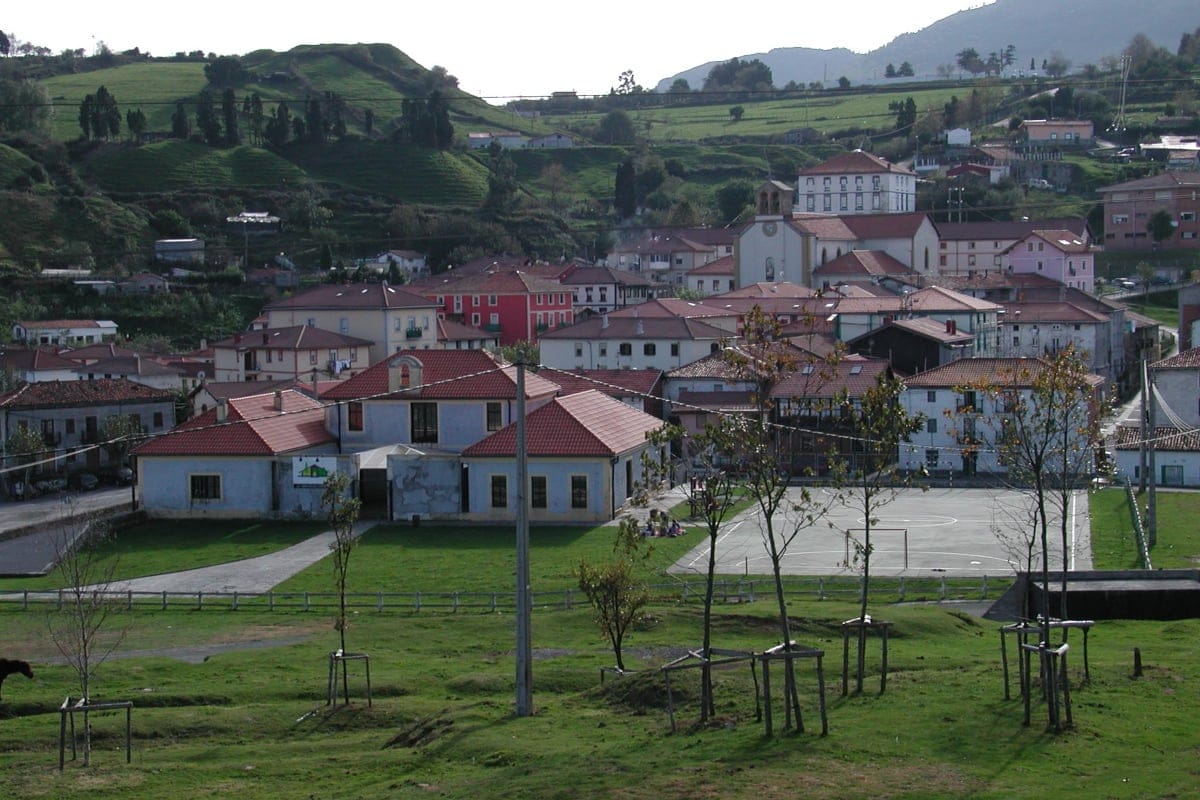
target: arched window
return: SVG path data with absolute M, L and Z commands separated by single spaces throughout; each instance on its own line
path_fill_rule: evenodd
M 775 269 L 773 257 L 767 257 L 765 264 L 765 280 L 770 281 L 775 280 Z

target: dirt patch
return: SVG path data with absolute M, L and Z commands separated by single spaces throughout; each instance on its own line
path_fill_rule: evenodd
M 429 744 L 447 734 L 453 729 L 453 721 L 442 715 L 432 715 L 416 721 L 396 734 L 383 745 L 383 749 L 394 747 L 401 747 L 414 748 Z

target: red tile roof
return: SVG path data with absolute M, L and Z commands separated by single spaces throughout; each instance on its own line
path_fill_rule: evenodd
M 77 362 L 122 357 L 131 357 L 140 355 L 137 351 L 109 343 L 100 343 L 73 349 L 66 349 L 59 352 L 60 356 Z
M 277 328 L 269 328 L 236 334 L 213 344 L 212 347 L 245 349 L 254 348 L 266 348 L 288 350 L 299 350 L 353 347 L 369 347 L 373 345 L 371 341 L 339 333 L 305 325 Z
M 1154 437 L 1154 447 L 1155 451 L 1200 452 L 1200 432 L 1193 430 L 1185 431 L 1171 427 L 1160 426 L 1155 428 Z M 1136 425 L 1119 425 L 1116 429 L 1117 438 L 1116 449 L 1125 450 L 1141 449 L 1141 427 Z
M 923 388 L 954 387 L 1000 383 L 1020 387 L 1029 387 L 1036 376 L 1049 365 L 1041 358 L 964 358 L 923 372 L 906 380 L 908 388 Z M 1100 375 L 1091 375 L 1086 379 L 1090 385 L 1100 385 L 1105 381 Z
M 181 369 L 161 362 L 152 358 L 137 356 L 122 356 L 113 358 L 103 359 L 84 365 L 75 364 L 74 368 L 76 373 L 83 375 L 93 374 L 98 375 L 105 374 L 129 377 L 134 376 L 149 378 L 153 377 L 172 376 L 177 377 L 185 372 Z
M 1107 315 L 1086 309 L 1069 302 L 1016 302 L 1005 304 L 1004 324 L 1015 324 L 1037 322 L 1041 323 L 1050 322 L 1092 324 L 1107 322 L 1109 318 Z
M 1179 187 L 1200 187 L 1200 172 L 1165 172 L 1160 174 L 1117 184 L 1101 187 L 1095 191 L 1101 193 L 1122 192 L 1174 188 Z
M 833 398 L 845 390 L 850 397 L 862 397 L 866 390 L 876 385 L 878 375 L 887 371 L 890 367 L 887 359 L 848 355 L 834 364 L 818 363 L 807 365 L 781 379 L 770 392 L 771 398 L 782 399 Z
M 652 395 L 663 374 L 660 370 L 648 369 L 607 369 L 573 370 L 544 369 L 539 374 L 559 385 L 561 389 L 558 396 L 564 396 L 594 389 L 615 398 L 635 396 L 639 396 L 645 399 Z
M 850 152 L 839 154 L 814 167 L 800 170 L 798 175 L 803 176 L 833 174 L 844 174 L 889 172 L 910 175 L 914 173 L 877 156 L 859 150 L 855 150 Z
M 468 294 L 525 295 L 543 293 L 563 293 L 564 287 L 558 280 L 535 276 L 520 270 L 505 270 L 462 275 L 446 272 L 412 285 L 412 290 L 428 297 L 449 294 Z
M 602 266 L 576 268 L 561 278 L 561 285 L 611 284 L 629 286 L 650 286 L 654 283 L 641 273 Z
M 761 282 L 750 284 L 734 290 L 706 298 L 708 302 L 716 303 L 725 298 L 740 298 L 753 297 L 757 298 L 770 297 L 797 298 L 808 298 L 816 295 L 816 291 L 808 287 L 789 282 L 782 281 L 778 282 Z
M 674 317 L 633 317 L 611 314 L 594 316 L 569 326 L 553 329 L 538 336 L 544 340 L 567 339 L 659 339 L 692 340 L 720 340 L 733 336 L 731 332 L 697 320 Z
M 37 408 L 102 406 L 120 403 L 141 402 L 174 402 L 175 395 L 169 391 L 154 388 L 122 378 L 110 379 L 67 381 L 45 381 L 26 384 L 11 392 L 0 396 L 0 408 Z
M 717 412 L 730 413 L 756 412 L 757 407 L 753 399 L 754 392 L 750 390 L 734 391 L 736 390 L 722 391 L 696 392 L 681 389 L 677 401 L 672 401 L 671 412 L 677 414 L 699 414 Z
M 266 310 L 301 309 L 373 309 L 428 308 L 436 307 L 436 303 L 411 291 L 383 284 L 323 285 L 287 298 L 274 301 L 266 306 Z
M 0 351 L 0 368 L 15 371 L 32 371 L 74 369 L 78 366 L 77 362 L 62 357 L 52 351 L 34 348 L 3 347 Z
M 286 389 L 280 395 L 282 410 L 275 409 L 275 393 L 269 393 L 229 399 L 226 423 L 217 423 L 218 409 L 212 409 L 137 447 L 133 452 L 137 457 L 158 456 L 240 456 L 273 455 L 301 450 L 335 442 L 337 438 L 326 430 L 323 406 L 296 390 Z
M 556 398 L 526 416 L 526 451 L 533 457 L 617 456 L 643 445 L 647 434 L 664 426 L 663 421 L 594 390 Z M 516 451 L 516 422 L 463 450 L 463 457 L 512 457 Z
M 948 325 L 931 318 L 922 317 L 907 319 L 896 319 L 891 322 L 890 326 L 907 331 L 919 336 L 946 344 L 959 344 L 968 343 L 974 340 L 974 335 L 968 332 L 955 330 L 952 332 L 948 330 Z M 856 338 L 856 340 L 873 335 L 877 332 L 875 330 Z
M 880 276 L 895 275 L 899 276 L 911 274 L 911 270 L 901 262 L 883 251 L 867 250 L 853 250 L 817 267 L 813 272 L 814 276 L 819 278 L 845 276 Z
M 1086 219 L 1066 217 L 1035 220 L 1005 221 L 1001 220 L 957 223 L 933 221 L 941 241 L 996 240 L 1006 240 L 1023 238 L 1035 230 L 1067 230 L 1077 237 L 1083 237 L 1087 231 Z
M 516 399 L 516 366 L 501 365 L 489 352 L 482 350 L 405 350 L 375 364 L 323 394 L 322 400 L 350 400 L 388 396 L 420 400 L 492 399 L 490 400 Z M 399 391 L 389 396 L 389 366 L 402 356 L 413 357 L 422 364 L 421 384 L 424 388 Z M 526 398 L 552 395 L 560 389 L 556 384 L 528 370 L 525 377 Z
M 1151 368 L 1155 370 L 1166 369 L 1195 369 L 1200 368 L 1200 347 L 1198 347 L 1180 352 L 1174 355 L 1151 364 Z
M 929 217 L 923 212 L 851 215 L 844 218 L 845 225 L 854 233 L 856 238 L 863 239 L 912 238 Z
M 696 267 L 689 271 L 688 275 L 705 276 L 709 275 L 728 276 L 732 276 L 735 272 L 734 256 L 730 255 L 719 258 L 700 266 Z
M 97 328 L 101 327 L 97 320 L 74 319 L 53 319 L 51 320 L 18 320 L 13 323 L 27 329 L 35 329 L 40 330 L 70 328 Z
M 478 341 L 497 340 L 499 334 L 486 332 L 474 327 L 456 321 L 438 317 L 437 321 L 438 331 L 437 341 Z

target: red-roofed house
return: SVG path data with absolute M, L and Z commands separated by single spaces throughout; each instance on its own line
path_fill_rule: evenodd
M 214 344 L 214 373 L 216 381 L 304 380 L 318 373 L 320 377 L 351 377 L 367 367 L 373 341 L 321 328 L 299 325 L 286 327 L 269 328 L 237 334 Z
M 526 449 L 528 456 L 528 486 L 529 519 L 534 522 L 570 522 L 591 523 L 611 520 L 632 494 L 634 486 L 642 477 L 642 455 L 653 450 L 645 437 L 663 426 L 664 422 L 596 391 L 591 390 L 557 398 L 526 415 Z M 510 521 L 516 513 L 516 424 L 511 424 L 463 451 L 463 469 L 466 479 L 464 518 L 490 522 Z
M 75 346 L 98 343 L 114 339 L 117 335 L 117 326 L 115 322 L 104 320 L 81 320 L 59 319 L 38 321 L 21 320 L 14 323 L 12 331 L 13 340 L 31 345 L 46 345 Z
M 502 363 L 486 351 L 421 350 L 400 352 L 323 393 L 321 399 L 328 403 L 328 428 L 336 433 L 343 450 L 362 450 L 401 444 L 427 451 L 456 453 L 511 422 L 516 412 L 516 367 Z M 529 411 L 549 401 L 559 390 L 559 385 L 528 371 L 525 377 L 526 400 Z
M 84 446 L 100 444 L 103 425 L 111 416 L 129 416 L 145 434 L 154 435 L 164 432 L 174 424 L 175 393 L 119 378 L 94 380 L 48 381 L 27 384 L 0 396 L 0 443 L 4 442 L 19 427 L 28 427 L 42 433 L 48 451 L 63 454 L 63 459 L 55 467 L 95 469 L 110 462 L 109 454 L 102 446 L 81 450 Z
M 537 277 L 518 270 L 497 270 L 458 277 L 444 273 L 430 280 L 413 284 L 411 289 L 436 302 L 439 315 L 491 333 L 498 333 L 501 345 L 510 345 L 521 341 L 536 342 L 542 332 L 571 324 L 574 320 L 573 293 L 556 280 Z
M 632 407 L 661 418 L 663 407 L 661 394 L 663 373 L 657 369 L 630 370 L 618 369 L 601 370 L 584 369 L 569 371 L 550 368 L 543 368 L 539 375 L 561 386 L 558 397 L 590 390 L 599 391 Z
M 1011 246 L 1004 254 L 1008 269 L 1017 274 L 1033 274 L 1042 275 L 1065 285 L 1090 293 L 1094 290 L 1094 254 L 1086 240 L 1067 230 L 1034 230 Z
M 0 371 L 5 375 L 6 385 L 12 386 L 19 382 L 33 382 L 51 380 L 73 380 L 77 378 L 74 370 L 78 367 L 78 363 L 58 355 L 51 350 L 31 348 L 0 346 Z
M 1006 397 L 1019 397 L 1025 403 L 1032 403 L 1032 383 L 1048 363 L 1037 358 L 967 358 L 957 360 L 906 379 L 902 403 L 909 415 L 922 414 L 926 421 L 926 430 L 900 446 L 900 467 L 906 470 L 948 471 L 968 475 L 979 473 L 1005 473 L 994 446 L 1005 418 Z M 1079 423 L 1071 427 L 1076 437 L 1083 436 L 1088 416 L 1097 413 L 1104 377 L 1089 374 L 1087 381 L 1093 392 L 1093 399 L 1086 408 L 1079 408 Z
M 293 389 L 223 400 L 215 407 L 134 450 L 142 508 L 152 516 L 254 517 L 293 514 L 321 514 L 320 503 L 324 478 L 332 471 L 354 472 L 352 459 L 338 456 L 337 438 L 325 429 L 325 412 L 320 403 Z
M 816 166 L 800 170 L 797 191 L 806 212 L 860 214 L 910 212 L 916 209 L 916 174 L 875 155 L 856 150 L 835 156 Z

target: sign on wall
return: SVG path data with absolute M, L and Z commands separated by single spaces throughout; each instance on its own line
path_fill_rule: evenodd
M 293 483 L 298 486 L 305 486 L 322 485 L 326 479 L 330 475 L 338 471 L 338 458 L 331 456 L 300 456 L 292 458 Z

